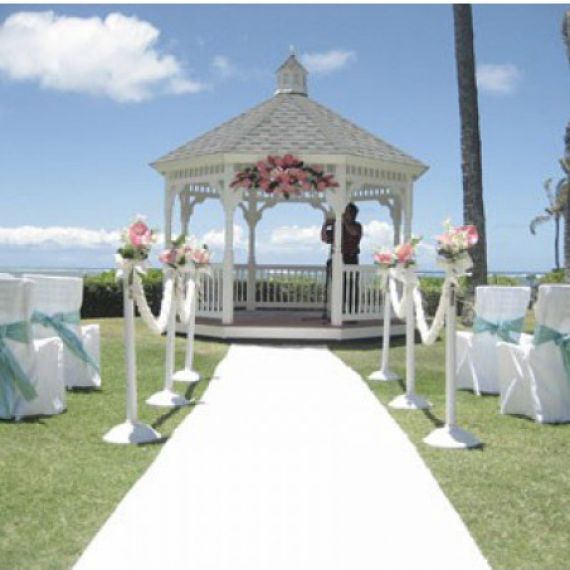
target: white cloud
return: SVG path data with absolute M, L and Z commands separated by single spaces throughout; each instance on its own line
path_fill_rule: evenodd
M 0 227 L 0 245 L 7 246 L 32 246 L 66 248 L 85 248 L 118 247 L 120 240 L 120 231 L 95 230 L 78 227 L 56 227 L 21 226 L 13 228 Z
M 516 90 L 520 82 L 522 75 L 518 68 L 513 64 L 482 64 L 477 67 L 476 75 L 478 88 L 483 91 L 493 94 L 506 95 L 513 94 Z
M 356 54 L 354 51 L 340 50 L 329 50 L 331 51 L 320 53 L 305 53 L 300 56 L 301 61 L 309 72 L 317 74 L 327 74 L 339 70 L 343 68 L 356 59 Z
M 225 239 L 225 230 L 223 229 L 218 230 L 214 229 L 205 233 L 200 239 L 200 243 L 206 243 L 210 249 L 224 249 Z M 236 224 L 234 224 L 234 234 L 233 238 L 234 248 L 240 249 L 244 248 L 247 242 L 244 238 L 244 231 L 243 227 Z
M 321 225 L 306 226 L 290 225 L 283 225 L 273 229 L 267 243 L 259 245 L 265 251 L 304 251 L 309 250 L 326 251 L 329 247 L 321 242 Z M 393 245 L 393 228 L 387 222 L 374 221 L 363 225 L 363 235 L 361 243 L 361 253 L 365 256 L 371 256 L 373 251 L 380 247 Z
M 316 225 L 312 226 L 301 226 L 295 225 L 291 226 L 285 225 L 273 229 L 270 235 L 268 246 L 275 248 L 301 248 L 314 247 L 321 244 L 320 233 L 321 227 Z
M 122 102 L 136 102 L 146 100 L 160 93 L 194 93 L 204 89 L 204 85 L 187 77 L 179 61 L 172 55 L 159 53 L 156 46 L 161 32 L 148 22 L 118 13 L 111 13 L 103 19 L 96 17 L 84 18 L 58 15 L 51 11 L 38 12 L 20 12 L 10 15 L 0 26 L 0 71 L 15 81 L 36 81 L 45 89 L 103 96 Z
M 393 227 L 387 223 L 374 220 L 363 225 L 363 235 L 361 243 L 361 252 L 370 257 L 374 251 L 383 247 L 393 247 Z M 369 261 L 364 260 L 363 263 L 368 263 Z
M 238 70 L 236 65 L 233 64 L 227 56 L 222 55 L 218 55 L 213 58 L 212 65 L 214 70 L 222 79 L 226 79 L 236 75 Z

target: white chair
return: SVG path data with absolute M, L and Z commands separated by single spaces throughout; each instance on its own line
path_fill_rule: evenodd
M 499 348 L 499 357 L 501 392 L 501 413 L 523 415 L 534 419 L 540 423 L 558 423 L 570 421 L 570 285 L 541 285 L 539 289 L 538 297 L 535 307 L 536 322 L 534 335 L 531 340 L 516 346 L 500 343 Z
M 58 414 L 65 409 L 65 389 L 59 367 L 59 356 L 62 345 L 61 340 L 55 337 L 39 340 L 33 340 L 30 320 L 32 312 L 34 285 L 30 280 L 10 278 L 0 278 L 0 418 L 4 419 L 21 418 L 27 416 Z
M 33 281 L 35 285 L 34 308 L 32 320 L 35 339 L 58 335 L 63 341 L 61 360 L 65 387 L 99 388 L 102 384 L 99 371 L 100 355 L 100 340 L 99 325 L 80 326 L 80 312 L 83 295 L 83 282 L 82 278 L 26 274 L 24 277 Z
M 457 333 L 457 386 L 461 389 L 472 389 L 478 396 L 482 393 L 496 394 L 500 393 L 498 367 L 497 342 L 502 341 L 513 343 L 518 343 L 523 328 L 524 320 L 530 299 L 530 287 L 478 286 L 476 290 L 475 309 L 475 318 L 472 332 L 461 331 Z

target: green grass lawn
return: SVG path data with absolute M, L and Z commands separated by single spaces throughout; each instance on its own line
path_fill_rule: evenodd
M 416 345 L 416 385 L 418 393 L 427 397 L 434 404 L 430 411 L 403 411 L 388 409 L 413 442 L 452 503 L 464 521 L 493 568 L 500 569 L 566 570 L 570 568 L 570 425 L 539 425 L 526 419 L 499 415 L 497 396 L 477 397 L 469 392 L 462 391 L 457 394 L 458 424 L 475 434 L 484 444 L 483 449 L 466 451 L 433 449 L 421 440 L 445 419 L 444 341 L 440 341 L 430 347 Z M 378 341 L 334 347 L 335 353 L 365 378 L 378 367 L 379 354 Z M 367 382 L 374 394 L 384 405 L 404 390 L 399 382 L 385 383 Z M 404 374 L 405 349 L 401 342 L 391 350 L 390 358 L 395 371 Z M 395 489 L 395 493 L 406 491 Z
M 124 374 L 122 324 L 120 319 L 101 320 L 103 391 L 68 393 L 68 411 L 59 416 L 18 423 L 0 421 L 0 570 L 69 569 L 112 511 L 160 451 L 162 445 L 124 446 L 105 444 L 100 438 L 108 429 L 124 420 Z M 524 419 L 498 415 L 496 396 L 477 397 L 465 391 L 458 394 L 458 421 L 486 444 L 482 450 L 456 451 L 432 449 L 421 440 L 444 419 L 444 343 L 440 341 L 431 347 L 417 345 L 417 390 L 435 405 L 429 412 L 390 411 L 412 440 L 495 569 L 570 570 L 570 425 L 542 426 Z M 161 387 L 163 376 L 164 338 L 153 335 L 137 321 L 140 419 L 155 426 L 167 438 L 193 407 L 172 411 L 148 407 L 143 400 Z M 332 347 L 336 354 L 365 378 L 378 367 L 379 342 L 360 342 Z M 204 378 L 194 389 L 192 397 L 199 398 L 227 347 L 223 342 L 196 342 L 195 365 Z M 385 404 L 403 391 L 400 383 L 369 383 L 374 394 Z M 405 351 L 401 341 L 391 350 L 392 367 L 403 375 Z M 178 339 L 177 365 L 182 365 L 184 339 Z M 177 384 L 182 393 L 188 385 Z M 196 490 L 180 489 L 189 494 Z
M 102 441 L 102 434 L 125 419 L 125 390 L 124 357 L 121 319 L 101 320 L 102 366 L 103 389 L 99 391 L 67 393 L 67 412 L 57 416 L 22 422 L 0 422 L 0 570 L 69 569 L 124 495 L 148 467 L 163 446 L 159 445 L 132 446 L 107 444 Z M 184 417 L 192 410 L 192 406 L 172 411 L 148 406 L 143 402 L 150 394 L 160 389 L 163 381 L 164 350 L 165 338 L 152 335 L 137 318 L 138 378 L 139 411 L 141 420 L 154 426 L 164 437 L 168 437 Z M 197 341 L 194 366 L 202 375 L 203 380 L 194 386 L 177 383 L 176 387 L 180 393 L 193 391 L 192 398 L 200 398 L 218 362 L 225 354 L 227 346 L 222 343 Z M 177 339 L 177 364 L 182 367 L 184 339 Z M 193 493 L 192 488 L 180 492 Z

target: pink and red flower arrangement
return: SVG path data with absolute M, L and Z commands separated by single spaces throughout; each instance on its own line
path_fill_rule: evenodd
M 451 262 L 457 261 L 460 258 L 465 257 L 467 251 L 477 244 L 478 240 L 478 232 L 476 227 L 472 225 L 467 225 L 459 227 L 453 227 L 450 220 L 445 220 L 444 225 L 446 231 L 437 237 L 437 244 L 436 248 L 438 255 L 446 261 Z
M 148 258 L 152 244 L 156 239 L 156 235 L 154 231 L 148 227 L 144 217 L 139 215 L 135 219 L 122 233 L 121 238 L 122 245 L 116 252 L 124 259 L 139 261 L 143 261 Z
M 393 250 L 387 248 L 383 248 L 374 253 L 373 257 L 375 263 L 383 269 L 389 269 L 395 267 L 397 262 L 397 258 Z
M 206 267 L 210 262 L 211 253 L 206 244 L 200 246 L 193 240 L 187 241 L 185 235 L 182 235 L 172 242 L 172 247 L 164 250 L 159 256 L 159 260 L 164 264 L 174 269 L 179 270 Z
M 422 239 L 421 237 L 413 237 L 410 241 L 397 245 L 393 250 L 386 248 L 377 251 L 374 255 L 374 262 L 382 268 L 386 269 L 393 268 L 398 266 L 407 268 L 416 264 L 415 253 L 416 246 L 419 244 Z
M 248 167 L 237 173 L 230 185 L 233 188 L 258 188 L 269 194 L 281 195 L 286 198 L 307 191 L 323 191 L 328 188 L 339 187 L 332 174 L 324 174 L 323 167 L 307 165 L 300 159 L 290 154 L 286 154 L 282 157 L 276 156 L 269 156 L 264 160 L 258 161 L 253 167 Z

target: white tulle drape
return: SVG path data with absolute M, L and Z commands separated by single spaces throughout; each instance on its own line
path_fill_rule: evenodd
M 466 273 L 472 266 L 470 256 L 466 255 L 454 261 L 438 261 L 439 265 L 444 269 L 445 275 L 441 294 L 436 312 L 430 326 L 428 326 L 423 304 L 423 298 L 419 286 L 419 282 L 414 267 L 397 267 L 390 270 L 390 278 L 389 287 L 391 304 L 397 317 L 403 320 L 406 316 L 405 297 L 405 290 L 413 289 L 412 297 L 415 309 L 416 325 L 419 331 L 423 344 L 430 345 L 436 341 L 445 323 L 446 308 L 453 288 L 458 286 L 458 278 Z M 404 286 L 404 291 L 401 297 L 398 293 L 396 281 L 400 281 Z
M 115 257 L 117 268 L 116 276 L 117 280 L 123 279 L 130 290 L 133 299 L 139 311 L 141 317 L 150 330 L 156 334 L 161 334 L 166 330 L 173 307 L 175 280 L 175 272 L 172 270 L 166 270 L 160 312 L 158 317 L 154 316 L 147 302 L 142 282 L 142 278 L 149 266 L 148 262 L 139 260 L 125 259 L 117 254 Z

